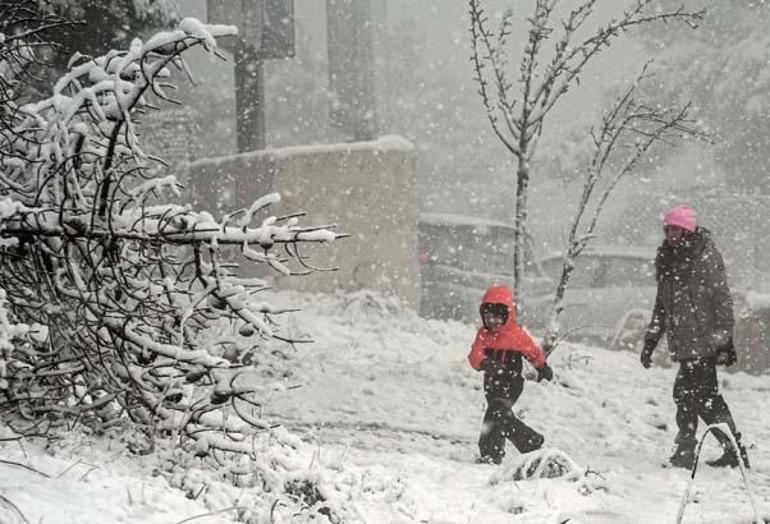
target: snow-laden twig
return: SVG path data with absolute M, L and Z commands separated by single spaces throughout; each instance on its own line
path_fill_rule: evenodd
M 681 501 L 676 520 L 676 524 L 681 524 L 687 504 L 694 484 L 700 456 L 703 444 L 707 436 L 719 432 L 726 436 L 728 441 L 732 447 L 732 451 L 738 456 L 738 464 L 740 473 L 754 516 L 754 524 L 765 524 L 765 520 L 761 518 L 751 486 L 749 482 L 747 472 L 741 456 L 738 445 L 732 432 L 727 424 L 723 423 L 712 424 L 707 427 L 699 440 L 689 480 Z

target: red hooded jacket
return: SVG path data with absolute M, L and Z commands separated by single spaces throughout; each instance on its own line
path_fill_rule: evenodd
M 546 363 L 546 356 L 542 349 L 525 330 L 516 323 L 516 309 L 513 304 L 513 298 L 511 292 L 505 285 L 491 285 L 484 296 L 481 303 L 495 303 L 504 304 L 508 310 L 508 319 L 504 325 L 496 329 L 489 330 L 483 325 L 478 331 L 468 356 L 469 363 L 475 369 L 479 370 L 487 348 L 520 353 L 526 358 L 538 369 Z

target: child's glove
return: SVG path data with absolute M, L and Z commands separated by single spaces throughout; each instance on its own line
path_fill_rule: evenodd
M 537 378 L 537 382 L 541 382 L 543 380 L 551 381 L 553 378 L 553 372 L 549 365 L 546 362 L 542 367 L 536 368 L 537 374 L 538 372 Z

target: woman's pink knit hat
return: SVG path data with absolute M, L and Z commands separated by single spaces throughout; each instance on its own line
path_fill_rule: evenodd
M 669 225 L 673 226 L 677 226 L 691 232 L 694 232 L 696 228 L 696 219 L 694 210 L 689 205 L 681 205 L 670 209 L 665 213 L 663 222 L 665 226 Z

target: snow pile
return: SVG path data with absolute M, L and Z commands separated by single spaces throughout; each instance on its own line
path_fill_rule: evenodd
M 0 506 L 0 522 L 7 524 L 34 522 L 65 524 L 118 523 L 168 524 L 193 516 L 206 514 L 209 510 L 199 501 L 187 499 L 181 492 L 170 487 L 162 477 L 153 476 L 139 466 L 118 446 L 110 449 L 94 439 L 82 439 L 75 436 L 46 449 L 28 443 L 22 447 L 14 443 L 4 443 L 0 448 L 0 491 L 2 495 Z M 226 521 L 214 518 L 202 518 L 195 522 L 210 524 Z
M 134 523 L 175 523 L 191 518 L 204 523 L 245 522 L 253 524 L 314 521 L 323 516 L 334 522 L 360 521 L 361 517 L 347 501 L 349 490 L 359 489 L 350 472 L 337 481 L 335 471 L 324 467 L 314 455 L 316 451 L 278 427 L 275 433 L 284 433 L 283 439 L 295 438 L 297 447 L 296 454 L 276 445 L 255 445 L 253 458 L 258 462 L 270 462 L 269 467 L 254 468 L 245 457 L 244 465 L 253 467 L 253 475 L 233 475 L 225 462 L 222 469 L 213 470 L 210 464 L 172 447 L 157 447 L 152 453 L 141 455 L 132 451 L 132 436 L 113 433 L 107 438 L 76 432 L 59 441 L 53 441 L 44 447 L 38 442 L 19 445 L 12 443 L 0 444 L 0 508 L 0 523 L 55 522 L 59 524 Z

